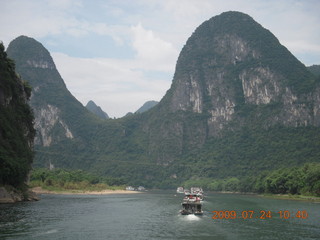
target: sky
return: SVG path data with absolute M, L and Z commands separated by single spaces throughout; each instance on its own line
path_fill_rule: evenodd
M 307 66 L 320 63 L 320 0 L 162 0 L 0 0 L 1 11 L 0 18 L 0 40 L 7 47 L 12 40 L 21 35 L 25 35 L 33 38 L 40 42 L 49 50 L 59 71 L 69 90 L 84 106 L 91 99 L 111 117 L 119 118 L 130 112 L 134 112 L 147 101 L 152 100 L 160 101 L 171 85 L 177 59 L 182 48 L 195 29 L 203 22 L 226 11 L 238 11 L 248 14 L 264 27 L 271 31 L 279 40 L 281 44 L 288 48 L 299 60 Z

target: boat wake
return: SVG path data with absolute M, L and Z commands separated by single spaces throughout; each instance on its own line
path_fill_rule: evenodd
M 191 214 L 187 215 L 182 216 L 184 220 L 189 221 L 197 221 L 201 220 L 201 217 Z
M 54 229 L 50 230 L 44 233 L 47 234 L 53 234 L 58 232 L 58 230 L 57 229 Z
M 51 229 L 53 230 L 49 230 L 45 232 L 41 232 L 34 235 L 34 237 L 42 236 L 47 235 L 54 234 L 58 232 L 58 230 L 56 229 Z

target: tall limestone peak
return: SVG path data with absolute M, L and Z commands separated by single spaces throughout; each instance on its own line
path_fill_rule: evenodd
M 80 102 L 75 99 L 67 89 L 65 84 L 59 73 L 49 52 L 43 45 L 34 39 L 24 36 L 20 36 L 12 41 L 9 45 L 7 51 L 8 56 L 16 62 L 16 70 L 24 79 L 28 80 L 32 87 L 32 91 L 30 103 L 34 111 L 35 117 L 35 126 L 37 133 L 35 141 L 35 145 L 47 147 L 51 145 L 67 139 L 74 139 L 76 132 L 75 125 L 79 128 L 84 121 L 85 117 L 89 114 L 85 109 Z M 73 120 L 78 118 L 81 117 L 78 121 L 76 125 Z
M 305 66 L 294 57 L 278 40 L 270 31 L 264 28 L 248 15 L 238 12 L 225 12 L 206 21 L 198 27 L 189 39 L 181 52 L 177 63 L 175 80 L 178 81 L 181 75 L 192 72 L 196 70 L 204 72 L 213 68 L 224 69 L 238 73 L 242 70 L 261 67 L 268 68 L 272 71 L 282 74 L 285 79 L 285 84 L 293 88 L 296 93 L 307 92 L 313 88 L 314 79 L 308 72 Z M 303 76 L 303 80 L 297 78 L 297 76 Z M 305 82 L 310 83 L 309 87 Z
M 52 58 L 50 54 L 46 48 L 40 43 L 34 39 L 26 36 L 19 36 L 10 43 L 10 53 L 12 56 L 19 55 L 19 59 L 16 60 L 16 63 L 25 65 L 30 66 L 36 68 L 50 69 L 54 69 L 56 68 Z
M 174 112 L 178 110 L 209 114 L 208 124 L 210 136 L 222 128 L 225 123 L 235 118 L 236 110 L 246 105 L 265 105 L 277 102 L 289 105 L 299 111 L 303 109 L 292 102 L 299 98 L 305 98 L 317 85 L 316 79 L 301 62 L 296 59 L 278 40 L 272 33 L 253 20 L 250 16 L 239 12 L 226 12 L 207 21 L 200 25 L 188 40 L 181 52 L 177 63 L 171 91 L 166 97 L 170 99 L 170 110 Z M 306 121 L 311 125 L 313 116 L 296 118 L 289 124 L 296 125 Z
M 0 185 L 11 185 L 15 187 L 22 187 L 27 180 L 30 171 L 34 156 L 33 151 L 33 143 L 35 132 L 33 125 L 33 114 L 28 102 L 31 93 L 31 89 L 28 83 L 20 79 L 15 72 L 15 66 L 12 60 L 8 59 L 2 43 L 0 43 Z
M 51 84 L 60 85 L 60 87 L 65 87 L 65 84 L 62 79 L 57 70 L 53 60 L 48 50 L 39 42 L 32 38 L 25 36 L 19 36 L 10 43 L 7 50 L 8 56 L 14 60 L 19 69 L 23 69 L 25 71 L 31 72 L 34 70 L 42 71 L 44 75 L 41 79 L 30 76 L 30 82 L 32 86 L 36 89 L 42 85 L 47 84 Z
M 152 144 L 154 156 L 158 157 L 159 161 L 171 161 L 173 154 L 182 154 L 190 149 L 200 147 L 206 142 L 208 138 L 221 136 L 225 130 L 235 130 L 247 126 L 254 126 L 258 128 L 266 128 L 278 125 L 294 127 L 301 126 L 320 126 L 320 88 L 316 77 L 282 45 L 274 35 L 247 15 L 239 12 L 225 12 L 206 21 L 198 27 L 187 41 L 179 56 L 171 88 L 153 112 L 154 116 L 159 115 L 167 120 L 162 122 L 155 117 L 151 125 L 160 126 L 161 131 L 156 132 L 151 129 L 151 135 L 157 136 Z

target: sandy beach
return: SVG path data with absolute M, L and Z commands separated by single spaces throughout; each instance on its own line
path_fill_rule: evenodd
M 31 189 L 34 193 L 39 194 L 62 194 L 66 195 L 68 194 L 72 195 L 76 194 L 83 195 L 100 195 L 119 194 L 136 194 L 141 193 L 143 192 L 136 191 L 118 190 L 111 190 L 93 191 L 83 191 L 79 190 L 61 191 L 51 191 L 43 189 L 40 187 L 35 187 Z

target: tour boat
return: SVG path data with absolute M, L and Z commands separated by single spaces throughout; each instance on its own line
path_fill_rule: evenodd
M 195 215 L 202 215 L 203 213 L 202 208 L 202 204 L 199 196 L 191 194 L 186 194 L 181 205 L 182 205 L 182 209 L 180 211 L 181 214 L 184 215 L 194 214 Z
M 191 199 L 185 200 L 184 198 L 184 201 L 180 204 L 182 205 L 182 209 L 180 211 L 181 214 L 184 215 L 194 214 L 195 215 L 203 215 L 202 204 L 200 200 L 195 199 Z

